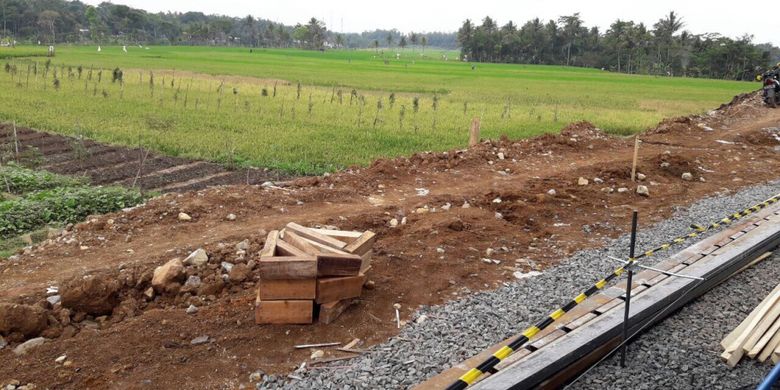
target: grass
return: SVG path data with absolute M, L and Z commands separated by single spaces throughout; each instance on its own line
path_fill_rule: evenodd
M 483 137 L 494 138 L 504 134 L 515 139 L 556 131 L 569 122 L 587 120 L 612 133 L 629 134 L 652 126 L 663 118 L 705 111 L 729 100 L 733 95 L 756 89 L 752 83 L 702 79 L 670 78 L 617 74 L 592 69 L 506 64 L 477 64 L 476 68 L 455 60 L 457 53 L 427 49 L 425 53 L 409 50 L 387 53 L 372 50 L 315 52 L 290 49 L 257 49 L 190 47 L 129 47 L 125 54 L 120 47 L 104 47 L 99 54 L 94 47 L 63 47 L 58 47 L 48 72 L 44 71 L 46 58 L 24 56 L 45 54 L 45 48 L 24 47 L 0 48 L 0 56 L 12 68 L 0 75 L 0 120 L 70 135 L 79 135 L 111 143 L 150 147 L 166 154 L 281 169 L 292 173 L 320 173 L 356 164 L 363 165 L 379 157 L 392 157 L 424 150 L 444 150 L 466 146 L 471 118 L 481 118 Z M 111 72 L 116 66 L 122 69 L 124 83 L 111 82 Z M 54 71 L 59 81 L 55 89 Z

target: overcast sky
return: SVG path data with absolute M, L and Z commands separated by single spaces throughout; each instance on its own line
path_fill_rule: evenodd
M 516 0 L 512 1 L 484 0 L 451 0 L 447 1 L 403 0 L 382 1 L 358 0 L 273 0 L 267 1 L 229 0 L 116 0 L 114 2 L 154 12 L 163 11 L 197 11 L 234 16 L 245 16 L 249 14 L 287 24 L 303 23 L 313 16 L 326 22 L 328 28 L 334 31 L 357 32 L 379 28 L 385 29 L 396 28 L 403 32 L 418 31 L 456 31 L 465 19 L 480 20 L 487 14 L 502 24 L 510 20 L 520 25 L 530 18 L 555 19 L 559 16 L 579 12 L 588 26 L 597 25 L 604 31 L 615 19 L 632 20 L 651 26 L 662 16 L 673 10 L 682 16 L 686 29 L 694 33 L 717 32 L 730 37 L 737 37 L 747 33 L 754 35 L 755 43 L 771 42 L 777 45 L 780 41 L 775 21 L 767 24 L 764 15 L 772 15 L 761 10 L 762 5 L 751 3 L 727 3 L 721 0 L 699 1 L 665 0 L 638 1 L 626 0 L 598 0 L 594 1 L 572 0 Z M 98 4 L 104 0 L 85 0 L 91 4 Z

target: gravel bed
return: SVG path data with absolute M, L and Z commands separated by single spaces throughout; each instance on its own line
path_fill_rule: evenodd
M 370 353 L 351 360 L 332 363 L 340 368 L 310 370 L 300 369 L 288 377 L 266 376 L 257 388 L 330 389 L 385 389 L 408 388 L 480 352 L 491 345 L 516 334 L 563 304 L 615 268 L 617 264 L 605 256 L 627 257 L 628 237 L 624 236 L 607 243 L 603 248 L 578 252 L 557 266 L 546 270 L 541 275 L 516 281 L 494 291 L 475 293 L 444 305 L 420 308 L 414 317 L 427 316 L 426 320 L 419 323 L 412 321 L 396 337 L 372 348 Z M 769 371 L 769 367 L 743 361 L 735 370 L 729 370 L 717 360 L 720 353 L 718 343 L 777 283 L 780 270 L 768 259 L 760 265 L 725 283 L 646 333 L 632 344 L 630 358 L 633 365 L 627 370 L 617 372 L 614 358 L 606 360 L 572 387 L 580 389 L 599 388 L 627 388 L 629 379 L 641 389 L 662 388 L 712 388 L 733 389 L 755 384 Z M 638 248 L 647 248 L 689 231 L 690 222 L 702 223 L 713 221 L 728 213 L 753 205 L 780 192 L 780 180 L 768 184 L 751 187 L 738 192 L 702 199 L 689 207 L 676 209 L 672 218 L 649 227 L 640 225 Z M 743 288 L 748 282 L 752 288 Z

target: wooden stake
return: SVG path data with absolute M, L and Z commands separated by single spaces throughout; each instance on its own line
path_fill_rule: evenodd
M 472 147 L 478 144 L 480 137 L 480 122 L 479 118 L 474 118 L 472 121 L 470 130 L 469 147 Z
M 639 146 L 640 142 L 638 135 L 635 138 L 635 142 L 634 149 L 632 167 L 631 180 L 636 182 L 636 169 L 638 161 Z

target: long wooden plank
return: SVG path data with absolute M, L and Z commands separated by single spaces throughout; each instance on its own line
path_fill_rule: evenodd
M 730 333 L 721 341 L 721 347 L 725 349 L 729 347 L 737 338 L 740 334 L 744 333 L 745 329 L 753 320 L 760 311 L 761 311 L 768 301 L 766 298 L 761 301 L 751 313 Z M 770 293 L 767 297 L 774 295 L 780 291 L 780 283 Z
M 284 256 L 290 256 L 301 257 L 312 256 L 290 244 L 286 242 L 282 239 L 279 239 L 276 244 L 277 250 L 277 255 Z M 288 232 L 285 236 L 289 234 Z
M 769 309 L 763 318 L 749 336 L 743 347 L 743 352 L 749 352 L 759 341 L 780 315 L 780 295 L 778 295 L 771 309 Z
M 346 255 L 330 254 L 321 254 L 316 256 L 317 262 L 317 274 L 319 277 L 332 276 L 358 276 L 363 261 L 360 256 L 350 254 Z
M 340 230 L 317 228 L 309 228 L 318 233 L 325 235 L 350 243 L 362 235 L 364 233 L 357 231 Z
M 771 356 L 774 351 L 780 344 L 780 332 L 777 332 L 771 339 L 765 347 L 758 357 L 759 362 L 764 362 Z
M 309 255 L 316 255 L 322 252 L 320 250 L 309 242 L 311 241 L 306 240 L 291 230 L 285 233 L 284 241 L 295 247 L 300 250 Z
M 343 249 L 348 245 L 342 241 L 317 232 L 309 228 L 304 227 L 296 223 L 291 222 L 286 225 L 286 229 L 289 231 L 292 231 L 303 237 L 322 244 L 338 249 Z
M 729 344 L 721 356 L 730 367 L 735 367 L 744 354 L 744 347 L 756 328 L 761 322 L 765 316 L 772 308 L 780 297 L 780 294 L 776 293 L 767 297 L 767 302 L 752 320 L 730 345 Z
M 275 255 L 277 242 L 279 237 L 279 230 L 273 230 L 268 233 L 263 249 L 259 252 L 261 257 L 271 257 Z
M 748 355 L 751 358 L 756 358 L 767 345 L 771 339 L 775 336 L 780 328 L 780 318 L 776 318 L 772 325 L 763 335 L 753 347 L 749 350 Z

